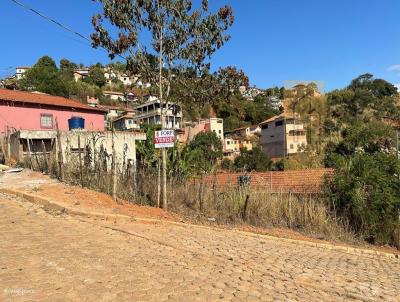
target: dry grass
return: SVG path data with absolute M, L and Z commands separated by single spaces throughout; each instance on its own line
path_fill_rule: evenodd
M 210 186 L 205 187 L 203 211 L 199 211 L 199 184 L 191 180 L 178 180 L 174 178 L 168 180 L 168 197 L 170 210 L 198 222 L 206 221 L 210 218 L 217 223 L 233 225 L 246 223 L 252 226 L 270 228 L 270 227 L 287 228 L 321 239 L 338 240 L 355 243 L 356 239 L 349 229 L 348 224 L 335 218 L 324 198 L 315 194 L 294 194 L 268 193 L 252 190 L 248 188 L 239 188 L 233 185 L 219 191 Z M 121 166 L 118 170 L 118 188 L 117 193 L 118 197 L 136 204 L 152 206 L 157 206 L 158 191 L 157 176 L 156 171 L 150 171 L 140 170 L 134 178 L 133 167 Z M 65 182 L 85 187 L 112 195 L 112 176 L 110 163 L 105 159 L 93 164 L 89 162 L 82 165 L 82 175 L 80 170 L 79 159 L 64 165 Z M 37 161 L 33 169 L 46 172 L 55 178 L 58 174 L 57 165 L 54 155 L 47 158 L 47 165 L 44 159 Z M 247 198 L 247 206 L 244 205 Z

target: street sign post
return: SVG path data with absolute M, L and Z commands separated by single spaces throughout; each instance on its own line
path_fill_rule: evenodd
M 175 137 L 174 130 L 162 130 L 160 131 L 156 131 L 155 134 L 154 140 L 155 148 L 169 148 L 174 146 Z

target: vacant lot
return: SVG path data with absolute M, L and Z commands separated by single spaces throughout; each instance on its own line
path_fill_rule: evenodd
M 382 257 L 356 255 L 320 248 L 291 243 L 284 240 L 264 238 L 226 230 L 176 225 L 164 222 L 152 223 L 139 222 L 117 223 L 69 216 L 50 209 L 43 208 L 12 196 L 1 194 L 0 202 L 0 301 L 217 301 L 398 301 L 400 297 L 400 260 Z

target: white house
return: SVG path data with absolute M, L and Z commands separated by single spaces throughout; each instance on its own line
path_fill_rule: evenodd
M 16 75 L 17 80 L 19 80 L 23 78 L 26 71 L 30 69 L 32 67 L 22 66 L 20 67 L 16 67 L 16 72 L 15 77 Z
M 111 69 L 106 69 L 104 73 L 104 75 L 108 84 L 112 84 L 113 80 L 117 80 L 121 81 L 124 85 L 125 86 L 130 86 L 134 84 L 138 81 L 138 76 L 134 76 L 132 77 L 125 73 L 121 73 L 117 71 L 109 70 Z
M 77 83 L 78 80 L 82 80 L 84 78 L 88 77 L 89 73 L 89 69 L 87 68 L 81 68 L 79 69 L 75 69 L 73 73 L 74 77 L 74 79 Z
M 154 124 L 161 125 L 161 102 L 157 97 L 153 96 L 148 96 L 147 101 L 143 104 L 138 105 L 134 107 L 137 113 L 134 118 L 137 124 Z M 176 104 L 168 102 L 163 104 L 163 121 L 162 126 L 166 129 L 178 129 L 181 127 L 182 117 L 182 111 L 180 106 Z

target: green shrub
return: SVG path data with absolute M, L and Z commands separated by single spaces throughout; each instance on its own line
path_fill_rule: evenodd
M 392 130 L 382 123 L 375 122 L 366 124 L 356 124 L 345 129 L 343 133 L 343 140 L 336 145 L 331 144 L 327 150 L 326 163 L 335 169 L 334 175 L 327 183 L 328 194 L 333 208 L 339 215 L 348 219 L 355 232 L 370 242 L 384 244 L 388 243 L 393 244 L 395 240 L 394 235 L 399 222 L 398 218 L 400 206 L 400 164 L 392 147 Z

